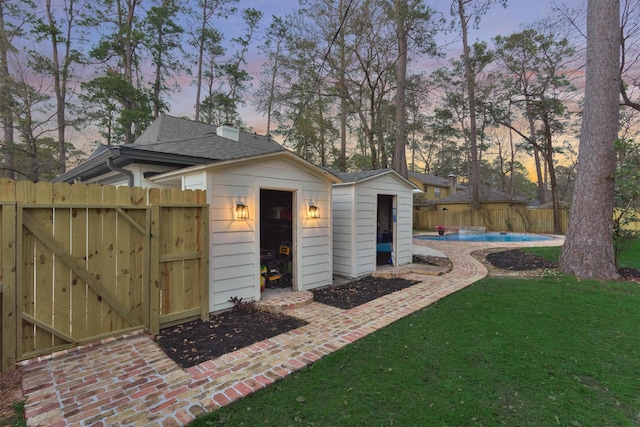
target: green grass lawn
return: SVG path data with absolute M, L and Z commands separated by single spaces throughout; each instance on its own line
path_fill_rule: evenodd
M 562 248 L 562 246 L 554 246 L 550 247 L 531 247 L 521 248 L 523 251 L 534 254 L 543 258 L 549 261 L 558 262 Z
M 519 425 L 542 426 L 591 426 L 596 425 L 637 426 L 640 422 L 640 287 L 635 283 L 579 280 L 562 275 L 536 279 L 488 278 L 475 284 L 352 344 L 275 384 L 195 422 L 196 426 L 220 425 L 245 426 L 428 426 Z
M 636 239 L 630 243 L 620 255 L 618 261 L 618 267 L 640 268 L 640 239 Z

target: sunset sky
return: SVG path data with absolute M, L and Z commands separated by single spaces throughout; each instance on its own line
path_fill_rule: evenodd
M 478 39 L 488 41 L 496 35 L 506 35 L 519 30 L 523 24 L 529 24 L 549 14 L 551 4 L 563 3 L 571 7 L 575 7 L 586 4 L 586 0 L 545 1 L 529 0 L 510 0 L 506 9 L 496 5 L 482 18 L 479 29 L 472 29 L 470 36 L 474 40 Z M 258 37 L 262 36 L 262 30 L 270 24 L 272 15 L 283 16 L 294 11 L 299 8 L 297 0 L 241 0 L 238 5 L 239 9 L 251 7 L 262 11 L 264 15 L 262 20 Z M 176 94 L 171 103 L 172 107 L 169 114 L 193 117 L 193 100 L 192 89 L 187 82 L 179 94 Z M 259 134 L 266 128 L 264 116 L 256 112 L 254 107 L 249 100 L 246 107 L 241 110 L 245 121 Z M 226 41 L 240 33 L 243 24 L 240 16 L 235 16 L 221 22 L 221 30 L 225 35 Z M 426 3 L 449 19 L 450 15 L 449 10 L 452 0 L 431 0 Z M 248 67 L 251 73 L 257 73 L 263 60 L 257 55 L 257 51 L 254 47 L 247 59 Z M 459 55 L 454 45 L 449 49 L 455 56 Z M 447 36 L 448 43 L 455 39 L 456 34 Z M 254 80 L 254 88 L 258 81 Z M 260 43 L 256 41 L 254 46 Z

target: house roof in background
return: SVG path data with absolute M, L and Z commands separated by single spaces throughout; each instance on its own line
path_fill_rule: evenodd
M 183 155 L 207 159 L 211 161 L 220 160 L 227 160 L 253 156 L 286 150 L 281 145 L 267 137 L 249 134 L 241 132 L 242 137 L 237 141 L 222 137 L 215 134 L 210 134 L 184 139 L 170 140 L 151 142 L 146 142 L 139 144 L 136 142 L 125 147 L 130 150 L 146 151 L 150 152 L 163 153 L 169 155 Z
M 152 122 L 135 142 L 138 145 L 163 141 L 173 141 L 183 139 L 188 139 L 209 134 L 216 134 L 216 126 L 183 118 L 166 115 L 160 115 L 157 119 Z
M 507 193 L 484 186 L 480 186 L 480 202 L 509 202 L 522 203 L 526 204 L 527 199 L 517 196 L 513 196 Z M 428 204 L 461 203 L 472 203 L 472 187 L 470 186 L 461 191 L 458 191 L 454 194 L 440 199 L 427 201 Z
M 250 157 L 262 154 L 285 150 L 281 145 L 269 137 L 240 131 L 238 141 L 220 136 L 216 133 L 217 127 L 208 124 L 166 115 L 162 115 L 150 125 L 140 137 L 132 144 L 125 146 L 131 149 L 144 150 L 173 155 L 183 155 L 203 158 L 211 160 L 227 160 L 246 157 Z
M 86 161 L 77 167 L 54 179 L 54 182 L 72 182 L 77 179 L 85 180 L 100 176 L 110 171 L 106 161 L 110 158 L 115 166 L 122 167 L 134 162 L 160 164 L 182 167 L 262 155 L 287 150 L 269 137 L 240 131 L 238 141 L 217 135 L 215 126 L 180 118 L 164 115 L 157 118 L 134 143 L 119 145 L 100 145 Z
M 238 141 L 223 137 L 218 135 L 216 126 L 187 119 L 164 115 L 160 115 L 130 147 L 147 148 L 153 151 L 184 154 L 194 156 L 205 156 L 210 159 L 231 159 L 263 153 L 285 150 L 282 146 L 268 136 L 259 135 L 239 130 Z M 185 144 L 177 150 L 173 144 Z
M 449 182 L 448 178 L 424 174 L 410 171 L 408 176 L 417 180 L 424 184 L 435 186 L 444 187 L 449 187 Z M 465 188 L 466 186 L 457 182 L 456 188 L 461 189 Z

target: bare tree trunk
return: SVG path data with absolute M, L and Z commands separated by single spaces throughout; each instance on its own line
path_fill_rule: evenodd
M 326 136 L 325 127 L 321 125 L 319 131 L 319 146 L 318 148 L 320 164 L 322 166 L 327 166 L 326 155 L 326 148 L 327 140 Z M 322 97 L 319 97 L 318 107 L 319 123 L 324 123 L 324 116 L 323 112 L 324 106 L 324 102 Z
M 346 151 L 347 139 L 347 110 L 348 106 L 346 90 L 347 91 L 345 76 L 346 71 L 345 34 L 344 25 L 341 25 L 339 34 L 340 38 L 340 68 L 339 72 L 340 86 L 340 150 L 337 165 L 337 169 L 341 171 L 346 171 L 347 169 Z M 344 8 L 344 4 L 343 0 L 340 0 L 339 8 L 340 12 L 340 21 L 343 22 Z
M 585 101 L 578 162 L 578 170 L 567 235 L 559 263 L 559 270 L 583 278 L 620 279 L 615 263 L 613 243 L 613 229 L 614 185 L 613 176 L 616 165 L 614 143 L 617 138 L 619 116 L 620 62 L 620 0 L 589 0 L 587 16 L 587 55 Z
M 401 175 L 406 178 L 408 175 L 406 153 L 406 110 L 405 106 L 406 90 L 406 81 L 408 54 L 408 50 L 407 31 L 405 26 L 405 22 L 407 10 L 404 0 L 395 0 L 396 29 L 398 40 L 398 52 L 399 54 L 397 66 L 396 114 L 395 124 L 396 126 L 396 132 L 393 161 L 393 168 Z
M 133 77 L 134 65 L 134 43 L 132 39 L 133 35 L 133 22 L 135 14 L 135 9 L 139 0 L 125 0 L 126 10 L 123 9 L 122 0 L 117 2 L 118 41 L 122 52 L 124 77 L 126 82 L 135 88 Z M 137 132 L 133 131 L 133 123 L 128 122 L 124 124 L 124 143 L 127 144 L 133 143 Z M 136 111 L 136 99 L 123 99 L 123 105 L 127 111 Z
M 470 50 L 468 39 L 468 18 L 465 14 L 464 4 L 463 0 L 458 0 L 458 12 L 461 23 L 462 36 L 465 66 L 465 76 L 468 94 L 469 118 L 469 128 L 470 156 L 469 163 L 470 183 L 472 187 L 472 206 L 474 210 L 480 210 L 480 200 L 479 193 L 480 179 L 478 158 L 477 139 L 476 107 L 475 104 L 475 80 L 471 66 Z
M 534 153 L 534 158 L 537 182 L 538 197 L 540 204 L 546 204 L 545 195 L 544 181 L 542 175 L 540 157 L 538 148 L 538 144 L 536 142 L 536 132 L 534 118 L 532 108 L 529 104 L 529 101 L 527 101 L 527 116 L 529 127 L 530 138 Z
M 200 104 L 201 100 L 202 78 L 203 70 L 205 34 L 207 21 L 207 0 L 203 0 L 202 16 L 201 27 L 201 31 L 198 42 L 198 59 L 197 64 L 196 87 L 195 117 L 195 121 L 199 121 L 200 117 Z
M 65 143 L 66 133 L 66 102 L 67 84 L 69 71 L 71 50 L 71 41 L 74 13 L 74 0 L 68 2 L 66 35 L 64 42 L 64 53 L 63 64 L 60 63 L 59 52 L 59 45 L 60 41 L 57 36 L 57 31 L 52 8 L 51 0 L 46 0 L 46 13 L 50 28 L 50 39 L 52 46 L 52 73 L 54 80 L 54 90 L 56 98 L 56 112 L 58 143 L 58 173 L 63 174 L 66 170 L 66 147 Z
M 153 115 L 154 119 L 158 119 L 160 112 L 160 105 L 161 103 L 160 98 L 162 75 L 162 50 L 161 48 L 155 53 L 158 55 L 156 63 L 155 72 L 155 77 L 153 85 Z M 163 46 L 164 40 L 163 24 L 159 24 L 157 38 L 156 42 L 158 46 Z
M 512 197 L 515 193 L 515 178 L 514 167 L 516 159 L 515 152 L 515 146 L 513 138 L 513 130 L 509 129 L 509 139 L 510 157 L 509 161 L 510 181 L 509 185 L 510 189 L 510 194 Z
M 545 165 L 546 165 L 551 187 L 551 195 L 553 211 L 553 217 L 554 225 L 553 223 L 554 234 L 560 234 L 562 233 L 560 221 L 560 217 L 559 204 L 557 190 L 557 182 L 553 158 L 552 133 L 550 124 L 547 116 L 545 115 L 543 120 L 544 122 L 544 131 L 546 142 Z
M 0 1 L 0 100 L 0 113 L 4 135 L 5 156 L 2 168 L 4 169 L 3 176 L 9 178 L 15 178 L 15 173 L 14 156 L 13 152 L 14 148 L 14 132 L 12 107 L 13 101 L 11 92 L 12 80 L 9 72 L 8 59 L 8 53 L 10 49 L 10 44 L 5 27 L 3 2 Z
M 377 140 L 379 145 L 379 167 L 385 169 L 389 167 L 388 161 L 389 155 L 387 152 L 387 146 L 385 140 L 385 136 L 381 118 L 383 114 L 380 110 L 378 113 L 378 121 L 375 128 L 377 136 Z
M 371 170 L 375 170 L 378 169 L 379 162 L 378 159 L 378 149 L 376 146 L 376 131 L 375 126 L 378 126 L 376 116 L 376 109 L 374 100 L 375 96 L 372 90 L 370 97 L 371 108 L 370 113 L 370 119 L 371 124 L 364 126 L 364 129 L 367 133 L 369 143 L 371 163 Z M 379 151 L 386 155 L 383 144 L 382 143 Z M 366 124 L 364 118 L 364 114 L 361 112 L 359 113 L 362 118 L 362 123 Z
M 276 56 L 275 61 L 271 75 L 268 104 L 267 109 L 267 118 L 266 135 L 271 135 L 271 126 L 273 106 L 275 99 L 275 89 L 277 74 L 279 67 L 279 51 Z M 195 110 L 198 111 L 198 109 Z

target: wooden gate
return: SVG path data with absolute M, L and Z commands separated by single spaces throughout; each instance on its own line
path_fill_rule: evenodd
M 2 308 L 2 370 L 12 370 L 15 362 L 81 344 L 142 329 L 155 333 L 163 326 L 208 316 L 208 211 L 202 191 L 164 190 L 62 183 L 58 184 L 3 180 L 0 184 L 1 215 L 0 240 Z

